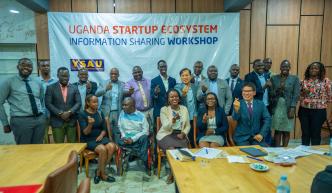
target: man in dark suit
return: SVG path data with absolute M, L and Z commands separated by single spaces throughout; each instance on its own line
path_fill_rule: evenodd
M 80 109 L 81 105 L 81 101 L 80 94 L 77 87 L 69 83 L 69 70 L 65 67 L 60 67 L 57 72 L 57 76 L 59 81 L 47 87 L 45 99 L 45 103 L 47 108 L 50 112 L 50 122 L 52 129 L 53 136 L 55 143 L 63 143 L 66 135 L 67 139 L 67 142 L 72 143 L 76 142 L 76 130 L 75 126 L 77 118 L 76 116 Z
M 242 94 L 243 98 L 242 100 L 235 100 L 233 106 L 234 110 L 232 115 L 233 119 L 237 121 L 237 126 L 234 133 L 234 139 L 235 143 L 239 146 L 250 145 L 256 145 L 267 146 L 264 140 L 263 140 L 268 133 L 270 133 L 271 127 L 271 118 L 266 107 L 262 101 L 254 99 L 256 93 L 256 89 L 254 83 L 244 83 L 242 90 Z
M 249 73 L 246 75 L 245 76 L 245 82 L 252 82 L 256 87 L 256 92 L 255 99 L 262 100 L 267 107 L 268 105 L 268 90 L 267 90 L 271 85 L 270 81 L 268 81 L 269 77 L 265 74 L 265 65 L 261 59 L 256 59 L 253 63 L 253 67 L 254 71 Z
M 160 116 L 160 109 L 167 104 L 167 98 L 166 94 L 168 90 L 173 88 L 176 84 L 176 80 L 172 77 L 168 76 L 167 71 L 167 65 L 166 61 L 162 60 L 161 60 L 157 62 L 158 68 L 159 72 L 160 70 L 160 75 L 159 75 L 151 80 L 151 84 L 150 95 L 152 98 L 153 108 L 153 117 L 155 121 L 156 117 Z
M 242 87 L 244 82 L 239 76 L 240 68 L 237 64 L 233 64 L 230 69 L 229 71 L 230 73 L 230 78 L 227 78 L 226 80 L 231 90 L 232 94 L 233 102 L 232 100 L 232 105 L 230 111 L 228 115 L 232 115 L 233 109 L 233 103 L 236 97 L 238 100 L 242 99 Z
M 79 81 L 72 84 L 76 86 L 77 86 L 78 89 L 80 93 L 81 99 L 81 111 L 85 110 L 84 109 L 85 103 L 85 99 L 87 95 L 91 94 L 95 95 L 96 92 L 98 87 L 96 82 L 90 81 L 88 79 L 88 71 L 86 68 L 82 68 L 78 71 L 78 75 Z

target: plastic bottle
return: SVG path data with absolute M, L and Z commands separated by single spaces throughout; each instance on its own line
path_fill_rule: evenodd
M 287 182 L 287 177 L 286 175 L 282 175 L 280 178 L 277 188 L 277 191 L 275 192 L 280 193 L 290 193 L 290 185 L 288 181 Z

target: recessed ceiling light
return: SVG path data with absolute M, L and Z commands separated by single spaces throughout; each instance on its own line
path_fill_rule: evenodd
M 13 9 L 9 10 L 11 13 L 15 13 L 16 14 L 21 13 L 17 10 L 11 10 Z

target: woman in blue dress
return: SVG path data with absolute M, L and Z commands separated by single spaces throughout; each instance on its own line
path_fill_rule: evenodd
M 87 143 L 87 149 L 94 151 L 99 155 L 98 162 L 98 167 L 95 172 L 94 183 L 97 184 L 101 181 L 100 180 L 108 182 L 114 182 L 115 178 L 107 175 L 105 171 L 105 167 L 110 161 L 112 157 L 114 152 L 116 152 L 117 148 L 116 144 L 111 141 L 107 137 L 107 128 L 105 119 L 103 114 L 98 111 L 98 98 L 93 95 L 88 95 L 85 100 L 85 104 L 84 111 L 80 114 L 79 118 L 79 122 L 81 133 L 81 142 Z

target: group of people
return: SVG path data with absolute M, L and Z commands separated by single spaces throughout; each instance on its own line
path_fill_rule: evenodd
M 163 150 L 185 147 L 218 147 L 226 145 L 226 135 L 228 128 L 227 116 L 231 116 L 237 123 L 233 138 L 237 145 L 248 145 L 257 144 L 263 146 L 273 145 L 286 147 L 289 141 L 290 133 L 294 127 L 295 111 L 299 100 L 300 106 L 298 114 L 301 124 L 303 145 L 320 145 L 320 130 L 323 123 L 327 118 L 328 105 L 332 102 L 332 90 L 331 82 L 325 75 L 325 66 L 319 62 L 314 62 L 306 68 L 304 80 L 300 81 L 298 77 L 290 74 L 291 64 L 287 59 L 280 63 L 280 74 L 275 74 L 270 70 L 272 63 L 271 58 L 258 59 L 253 62 L 253 71 L 247 74 L 243 80 L 239 77 L 240 69 L 237 64 L 233 64 L 229 69 L 230 77 L 225 80 L 218 78 L 218 67 L 211 64 L 207 69 L 207 77 L 202 75 L 203 63 L 198 60 L 193 67 L 193 74 L 189 68 L 183 68 L 179 73 L 182 82 L 177 83 L 175 79 L 167 74 L 167 63 L 164 59 L 157 62 L 157 67 L 160 74 L 151 80 L 143 76 L 143 72 L 140 66 L 134 66 L 132 70 L 133 78 L 126 83 L 119 80 L 120 71 L 116 68 L 110 69 L 110 78 L 99 84 L 89 80 L 88 70 L 83 68 L 78 71 L 79 82 L 69 84 L 70 72 L 65 66 L 57 69 L 57 80 L 50 75 L 50 60 L 42 60 L 38 61 L 40 76 L 36 79 L 31 77 L 33 66 L 32 61 L 27 58 L 21 58 L 17 63 L 18 75 L 9 78 L 1 85 L 0 100 L 0 116 L 5 133 L 13 132 L 17 144 L 29 144 L 48 143 L 46 136 L 51 125 L 54 143 L 77 142 L 76 124 L 80 126 L 81 141 L 87 142 L 87 148 L 98 153 L 99 157 L 99 166 L 95 173 L 95 184 L 101 180 L 113 183 L 115 179 L 105 173 L 105 167 L 119 147 L 127 147 L 133 149 L 144 162 L 145 168 L 149 171 L 147 150 L 150 145 L 150 139 L 155 139 L 159 147 Z M 7 101 L 10 106 L 10 123 L 9 123 L 3 104 Z M 161 127 L 156 131 L 156 117 L 160 117 Z M 197 119 L 197 136 L 194 135 L 193 127 Z M 274 129 L 274 138 L 272 138 L 271 129 Z M 172 182 L 172 174 L 167 181 Z

